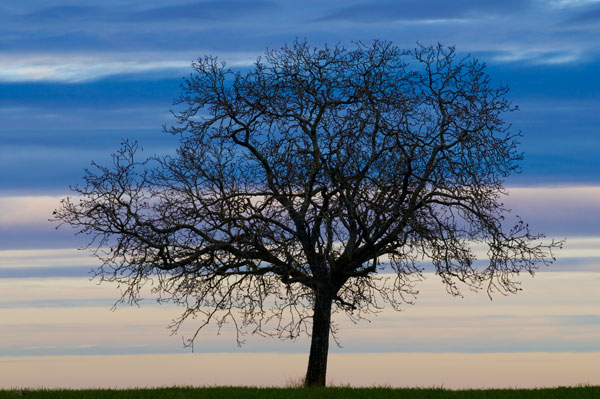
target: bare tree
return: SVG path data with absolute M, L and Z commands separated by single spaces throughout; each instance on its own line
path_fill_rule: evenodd
M 90 235 L 90 246 L 104 262 L 97 272 L 101 280 L 117 282 L 124 288 L 122 300 L 137 302 L 141 287 L 150 281 L 159 298 L 183 305 L 185 310 L 173 327 L 192 317 L 202 320 L 189 345 L 205 324 L 232 322 L 238 334 L 255 333 L 291 338 L 307 332 L 312 338 L 305 385 L 325 385 L 332 311 L 342 311 L 357 320 L 387 304 L 396 309 L 416 296 L 415 282 L 423 277 L 423 262 L 430 262 L 450 294 L 459 295 L 459 286 L 509 294 L 519 289 L 514 276 L 552 261 L 557 242 L 542 244 L 521 220 L 509 230 L 504 227 L 503 179 L 518 168 L 517 135 L 501 117 L 514 108 L 506 98 L 507 87 L 493 87 L 482 63 L 468 57 L 459 59 L 453 47 L 433 46 L 404 51 L 388 42 L 359 43 L 351 51 L 341 46 L 314 48 L 299 40 L 292 45 L 268 51 L 245 73 L 234 72 L 211 56 L 193 62 L 194 73 L 184 82 L 176 113 L 177 126 L 165 129 L 180 138 L 177 155 L 136 159 L 137 144 L 125 143 L 108 167 L 96 165 L 85 173 L 85 185 L 73 188 L 77 197 L 64 199 L 54 218 Z M 486 245 L 488 255 L 484 266 L 476 262 L 473 245 Z

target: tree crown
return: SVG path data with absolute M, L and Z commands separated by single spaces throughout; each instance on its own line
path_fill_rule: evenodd
M 517 136 L 502 119 L 504 114 L 514 109 L 506 98 L 507 87 L 493 87 L 483 65 L 470 57 L 459 58 L 454 48 L 441 45 L 402 50 L 388 42 L 358 43 L 352 51 L 340 46 L 313 48 L 301 41 L 265 53 L 247 72 L 234 72 L 209 55 L 193 63 L 194 73 L 184 82 L 175 117 L 178 125 L 165 129 L 180 138 L 177 155 L 136 160 L 137 144 L 126 143 L 113 157 L 113 166 L 86 171 L 85 186 L 75 188 L 78 199 L 65 199 L 55 218 L 93 236 L 92 244 L 105 263 L 97 272 L 102 279 L 121 283 L 125 288 L 123 298 L 136 301 L 142 284 L 153 278 L 157 294 L 187 307 L 174 326 L 190 316 L 204 315 L 204 322 L 233 320 L 239 332 L 273 333 L 293 338 L 307 329 L 311 305 L 323 297 L 354 318 L 378 309 L 382 300 L 397 308 L 415 295 L 414 282 L 422 277 L 421 261 L 430 261 L 451 294 L 459 295 L 458 281 L 472 288 L 505 293 L 519 289 L 512 276 L 552 260 L 552 249 L 560 243 L 540 244 L 523 221 L 508 229 L 504 228 L 503 179 L 518 168 Z M 472 247 L 486 245 L 488 264 L 480 267 Z M 386 268 L 394 273 L 392 278 L 376 274 Z

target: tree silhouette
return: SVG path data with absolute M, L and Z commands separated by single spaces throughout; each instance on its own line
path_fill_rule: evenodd
M 416 296 L 415 283 L 423 277 L 423 262 L 430 262 L 450 294 L 459 295 L 460 286 L 509 294 L 519 290 L 514 275 L 552 261 L 552 250 L 561 243 L 542 244 L 522 221 L 506 230 L 503 215 L 508 212 L 499 200 L 505 193 L 502 180 L 518 168 L 517 135 L 501 117 L 514 108 L 506 98 L 507 87 L 493 87 L 482 63 L 468 57 L 459 59 L 454 48 L 441 45 L 402 50 L 388 42 L 358 43 L 351 51 L 340 45 L 315 49 L 301 40 L 290 46 L 268 51 L 246 72 L 234 72 L 210 55 L 193 63 L 194 73 L 184 82 L 174 115 L 178 123 L 165 129 L 180 139 L 176 155 L 137 159 L 138 145 L 125 142 L 108 167 L 95 164 L 85 175 L 85 185 L 73 188 L 77 197 L 64 199 L 54 218 L 90 236 L 90 247 L 103 262 L 97 271 L 100 280 L 118 282 L 123 289 L 122 301 L 138 301 L 141 287 L 150 280 L 159 297 L 186 306 L 173 328 L 190 318 L 202 320 L 189 345 L 205 324 L 233 322 L 240 341 L 242 334 L 253 333 L 292 338 L 307 332 L 312 338 L 305 385 L 325 385 L 332 312 L 340 311 L 357 320 L 387 304 L 396 309 Z M 473 245 L 486 245 L 488 262 L 483 266 L 476 262 Z

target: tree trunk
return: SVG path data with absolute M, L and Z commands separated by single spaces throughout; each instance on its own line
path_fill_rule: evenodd
M 331 315 L 332 301 L 331 296 L 315 293 L 315 299 L 313 319 L 312 335 L 310 352 L 305 382 L 305 386 L 325 386 L 326 380 L 327 363 Z

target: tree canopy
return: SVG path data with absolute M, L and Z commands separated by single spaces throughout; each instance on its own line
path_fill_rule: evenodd
M 509 294 L 519 290 L 514 276 L 552 261 L 552 250 L 561 243 L 542 243 L 520 219 L 514 226 L 505 226 L 504 179 L 518 169 L 517 135 L 502 117 L 516 108 L 506 99 L 507 87 L 492 85 L 483 64 L 470 57 L 460 58 L 453 47 L 439 45 L 403 50 L 388 42 L 357 43 L 351 50 L 340 45 L 318 48 L 298 40 L 291 45 L 266 51 L 250 69 L 235 72 L 211 55 L 193 62 L 193 72 L 184 82 L 174 113 L 176 125 L 165 129 L 180 140 L 176 155 L 141 158 L 137 144 L 125 142 L 108 167 L 95 164 L 85 173 L 85 185 L 74 187 L 75 197 L 64 199 L 54 218 L 91 236 L 90 245 L 103 262 L 96 273 L 103 280 L 118 282 L 124 288 L 123 300 L 138 301 L 141 287 L 150 281 L 159 297 L 185 306 L 174 328 L 190 317 L 200 320 L 198 332 L 205 324 L 232 322 L 238 334 L 255 333 L 291 338 L 307 332 L 312 338 L 306 385 L 324 385 L 333 312 L 339 311 L 358 319 L 389 304 L 396 309 L 416 296 L 415 283 L 423 277 L 424 264 L 431 264 L 450 294 L 459 295 L 461 286 Z M 484 245 L 487 251 L 485 266 L 479 263 L 473 248 Z

